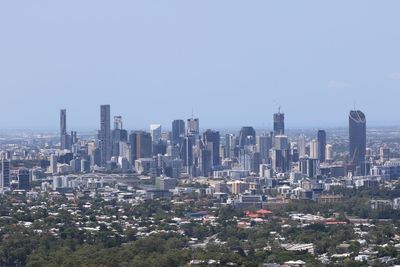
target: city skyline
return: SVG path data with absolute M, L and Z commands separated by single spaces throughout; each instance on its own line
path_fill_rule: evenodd
M 211 0 L 191 1 L 70 0 L 66 1 L 0 1 L 0 211 L 0 266 L 144 266 L 174 267 L 231 266 L 300 267 L 330 266 L 400 266 L 400 116 L 394 111 L 400 97 L 400 66 L 399 1 L 334 0 L 266 1 Z
M 102 104 L 100 107 L 100 126 L 93 130 L 100 133 L 104 123 L 103 116 L 103 110 L 106 106 L 108 109 L 107 114 L 108 128 L 113 129 L 136 131 L 145 131 L 151 133 L 155 130 L 157 130 L 159 136 L 162 132 L 166 131 L 171 132 L 172 136 L 174 135 L 174 128 L 176 123 L 182 122 L 181 129 L 179 131 L 184 134 L 188 131 L 192 134 L 197 135 L 210 129 L 221 130 L 233 130 L 237 128 L 238 132 L 242 127 L 248 128 L 248 127 L 263 131 L 265 131 L 265 133 L 272 132 L 276 135 L 285 135 L 285 129 L 294 130 L 313 130 L 318 129 L 319 131 L 326 132 L 321 128 L 328 129 L 338 129 L 345 128 L 345 126 L 341 127 L 327 126 L 329 127 L 316 127 L 294 128 L 289 128 L 285 127 L 285 113 L 279 109 L 276 113 L 272 114 L 272 125 L 269 129 L 268 127 L 262 128 L 250 125 L 245 126 L 221 127 L 215 127 L 203 126 L 202 120 L 192 114 L 188 119 L 180 118 L 174 119 L 165 124 L 159 124 L 151 123 L 145 126 L 136 128 L 122 127 L 125 122 L 126 118 L 120 115 L 114 114 L 111 105 L 107 104 Z M 63 142 L 63 135 L 67 135 L 67 139 L 70 135 L 66 132 L 67 116 L 67 110 L 63 108 L 59 110 L 60 114 L 59 122 L 60 124 L 60 129 L 57 133 L 61 134 L 61 145 Z M 113 128 L 111 126 L 111 117 L 114 121 Z M 189 129 L 194 128 L 194 133 Z M 71 132 L 76 134 L 76 130 Z M 161 131 L 161 126 L 162 128 L 164 131 Z M 184 126 L 188 123 L 187 127 Z
M 31 126 L 33 127 L 22 126 L 10 127 L 0 127 L 0 133 L 6 134 L 7 133 L 17 132 L 24 133 L 34 133 L 38 134 L 42 133 L 55 134 L 60 134 L 60 125 L 52 125 L 48 127 Z M 341 130 L 346 131 L 348 127 L 348 115 L 342 124 L 338 125 L 331 125 L 327 124 L 313 125 L 311 124 L 307 126 L 299 125 L 285 125 L 285 128 L 290 134 L 304 131 L 305 132 L 322 129 L 327 130 Z M 155 122 L 151 122 L 143 125 L 129 124 L 129 120 L 123 116 L 111 113 L 112 120 L 116 116 L 122 117 L 124 121 L 124 129 L 131 131 L 139 130 L 142 131 L 150 131 L 150 125 L 157 123 L 156 124 L 162 125 L 163 131 L 168 131 L 172 132 L 172 122 L 175 120 L 185 120 L 191 117 L 186 118 L 184 117 L 167 120 L 163 123 Z M 72 129 L 79 134 L 90 134 L 97 135 L 98 133 L 100 120 L 96 117 L 92 122 L 93 126 L 85 127 L 75 126 L 68 113 L 68 128 Z M 211 125 L 199 118 L 201 122 L 200 129 L 202 131 L 209 129 L 227 131 L 235 131 L 239 132 L 243 125 L 250 125 L 245 123 L 236 125 Z M 368 119 L 367 131 L 373 131 L 377 129 L 396 129 L 400 128 L 400 122 L 397 124 L 390 123 L 386 124 L 372 121 L 371 123 Z M 262 131 L 266 133 L 273 131 L 273 120 L 270 115 L 270 122 L 266 119 L 267 123 L 263 125 L 251 125 L 257 131 Z M 59 115 L 55 124 L 59 124 Z M 347 116 L 349 111 L 349 110 L 347 110 Z M 287 120 L 285 117 L 285 124 Z
M 261 124 L 261 123 L 252 125 L 245 123 L 234 125 L 227 125 L 227 126 L 220 124 L 211 126 L 205 122 L 198 116 L 192 113 L 190 116 L 182 116 L 175 118 L 167 119 L 164 124 L 159 121 L 151 121 L 147 124 L 141 125 L 137 125 L 130 123 L 128 118 L 119 114 L 114 113 L 112 105 L 108 104 L 97 105 L 97 109 L 102 106 L 109 106 L 112 108 L 110 112 L 110 128 L 111 126 L 111 118 L 114 119 L 123 120 L 124 129 L 133 130 L 143 130 L 148 131 L 152 125 L 160 125 L 164 130 L 172 131 L 172 123 L 176 120 L 181 120 L 185 121 L 193 118 L 200 120 L 200 125 L 199 126 L 201 131 L 208 129 L 225 130 L 238 130 L 245 125 L 251 126 L 258 130 L 267 130 L 274 131 L 274 121 L 277 115 L 284 116 L 284 125 L 280 126 L 287 130 L 291 131 L 306 130 L 304 131 L 319 129 L 343 129 L 348 127 L 347 114 L 349 110 L 355 110 L 353 109 L 348 109 L 346 115 L 344 122 L 340 125 L 330 124 L 329 123 L 317 125 L 310 124 L 305 126 L 294 123 L 294 125 L 288 125 L 287 121 L 291 121 L 287 117 L 286 113 L 280 109 L 276 110 L 273 114 L 265 118 L 265 123 Z M 37 126 L 31 127 L 0 127 L 0 131 L 18 131 L 18 130 L 35 132 L 39 129 L 43 130 L 43 132 L 49 132 L 60 133 L 65 130 L 65 134 L 68 135 L 70 130 L 66 131 L 66 126 L 68 121 L 68 128 L 79 132 L 83 132 L 87 133 L 92 132 L 97 132 L 99 129 L 98 124 L 102 122 L 96 117 L 91 120 L 89 124 L 93 124 L 93 126 L 81 127 L 76 127 L 76 124 L 70 116 L 71 111 L 65 108 L 57 109 L 58 115 L 56 123 L 60 126 L 54 125 L 47 127 L 41 127 Z M 400 128 L 400 124 L 386 124 L 373 121 L 372 122 L 368 121 L 368 127 L 373 128 Z M 115 127 L 115 120 L 112 125 Z M 67 115 L 68 112 L 68 120 L 66 119 Z

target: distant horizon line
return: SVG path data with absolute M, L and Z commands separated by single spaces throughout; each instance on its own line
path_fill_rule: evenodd
M 56 127 L 10 127 L 4 128 L 0 127 L 0 132 L 4 131 L 9 132 L 16 131 L 42 133 L 59 133 L 59 129 Z M 347 129 L 349 126 L 345 125 L 325 126 L 321 125 L 311 125 L 307 126 L 300 126 L 288 127 L 284 130 L 290 131 L 313 130 L 320 129 L 324 130 Z M 259 126 L 253 125 L 229 126 L 213 126 L 208 126 L 200 127 L 201 130 L 213 129 L 216 130 L 240 130 L 244 126 L 250 126 L 257 130 L 261 130 L 267 132 L 273 131 L 272 127 Z M 381 124 L 367 123 L 367 130 L 373 128 L 373 129 L 380 128 L 400 128 L 400 124 L 395 125 L 393 124 Z M 99 129 L 94 128 L 90 129 L 86 128 L 81 128 L 72 128 L 66 132 L 74 131 L 82 133 L 96 133 Z M 150 123 L 147 127 L 124 127 L 124 129 L 129 131 L 142 130 L 149 130 Z M 171 131 L 171 127 L 165 127 L 161 124 L 163 130 Z M 113 128 L 110 129 L 113 130 Z

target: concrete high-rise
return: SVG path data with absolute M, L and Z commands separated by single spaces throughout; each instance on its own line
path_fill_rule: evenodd
M 174 120 L 172 123 L 172 143 L 175 144 L 179 144 L 181 140 L 184 136 L 185 134 L 185 124 L 184 120 Z
M 317 149 L 319 150 L 318 155 L 319 160 L 321 163 L 325 161 L 326 159 L 326 132 L 323 130 L 319 130 L 317 134 L 317 139 L 319 148 Z
M 366 116 L 362 111 L 358 110 L 352 110 L 349 114 L 349 153 L 350 151 L 349 160 L 356 175 L 359 174 L 366 174 L 365 167 L 366 141 Z
M 275 113 L 273 116 L 273 127 L 274 135 L 283 135 L 285 132 L 284 117 L 284 113 L 281 113 L 279 109 L 278 113 Z
M 99 138 L 100 142 L 101 158 L 101 164 L 103 167 L 106 166 L 107 160 L 108 162 L 111 158 L 111 141 L 110 110 L 110 105 L 101 105 L 100 108 L 100 125 Z

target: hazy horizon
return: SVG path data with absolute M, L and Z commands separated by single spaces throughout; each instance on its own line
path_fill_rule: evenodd
M 245 124 L 241 125 L 231 126 L 202 125 L 200 120 L 200 130 L 205 131 L 206 129 L 210 129 L 222 131 L 238 131 L 244 126 L 250 126 L 254 127 L 257 132 L 260 131 L 267 133 L 272 130 L 272 121 L 270 126 L 265 126 Z M 348 124 L 344 124 L 342 125 L 314 125 L 304 126 L 300 125 L 296 126 L 285 126 L 285 128 L 288 132 L 309 131 L 321 129 L 329 131 L 340 130 L 348 130 Z M 0 133 L 9 132 L 16 132 L 20 131 L 22 132 L 45 133 L 51 133 L 58 134 L 60 129 L 56 126 L 52 127 L 20 127 L 0 128 Z M 398 125 L 388 124 L 380 124 L 370 123 L 369 124 L 367 120 L 367 131 L 371 130 L 380 129 L 400 129 L 400 122 Z M 100 126 L 93 126 L 95 127 L 79 128 L 72 128 L 68 127 L 68 131 L 76 131 L 80 134 L 95 134 L 99 130 Z M 149 131 L 149 125 L 139 126 L 135 126 L 131 127 L 124 124 L 124 129 L 129 131 L 142 130 Z M 172 122 L 166 125 L 161 124 L 162 126 L 162 131 L 170 131 Z M 113 129 L 113 122 L 111 119 L 111 129 Z

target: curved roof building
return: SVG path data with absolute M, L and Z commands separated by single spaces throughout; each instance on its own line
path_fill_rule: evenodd
M 362 111 L 358 110 L 352 110 L 349 114 L 349 142 L 350 162 L 354 167 L 355 172 L 358 168 L 357 174 L 365 174 L 364 167 L 366 148 L 366 119 L 365 115 Z

